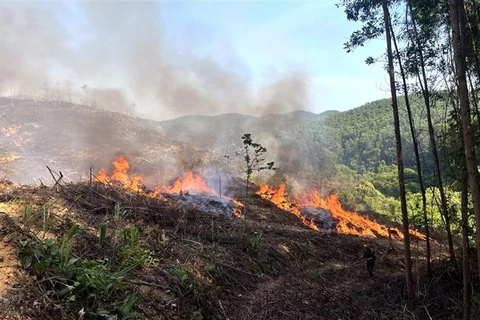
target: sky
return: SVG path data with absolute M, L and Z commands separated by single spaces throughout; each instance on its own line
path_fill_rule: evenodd
M 168 3 L 164 18 L 169 39 L 173 45 L 181 51 L 185 38 L 196 43 L 195 51 L 199 54 L 210 55 L 220 60 L 228 59 L 229 54 L 235 54 L 243 64 L 239 67 L 249 73 L 251 84 L 258 88 L 272 76 L 298 71 L 307 75 L 309 86 L 310 109 L 317 113 L 333 109 L 342 111 L 357 107 L 364 103 L 389 96 L 389 89 L 386 75 L 382 65 L 367 66 L 364 62 L 367 56 L 380 56 L 384 51 L 383 39 L 372 41 L 364 48 L 360 48 L 356 52 L 348 53 L 343 49 L 343 45 L 359 24 L 347 21 L 342 9 L 335 6 L 335 1 L 320 0 L 316 1 L 275 2 L 271 1 L 255 2 L 222 2 Z
M 0 89 L 4 95 L 27 94 L 47 97 L 53 94 L 87 104 L 91 104 L 111 111 L 126 112 L 145 118 L 160 120 L 195 114 L 214 115 L 233 112 L 259 116 L 270 113 L 283 113 L 299 109 L 320 113 L 329 110 L 344 111 L 380 98 L 388 97 L 388 82 L 382 63 L 368 67 L 364 62 L 368 56 L 378 57 L 385 51 L 382 39 L 373 41 L 352 53 L 346 53 L 343 47 L 351 32 L 359 28 L 358 24 L 347 21 L 341 8 L 336 8 L 335 1 L 319 0 L 300 2 L 207 1 L 167 2 L 49 2 L 20 2 L 0 3 Z

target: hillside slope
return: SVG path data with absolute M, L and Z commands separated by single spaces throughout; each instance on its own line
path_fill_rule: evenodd
M 1 278 L 0 315 L 1 319 L 76 319 L 82 311 L 87 319 L 99 318 L 99 313 L 112 316 L 131 316 L 136 312 L 146 319 L 396 319 L 405 317 L 402 244 L 394 241 L 394 253 L 386 254 L 387 239 L 367 238 L 309 230 L 295 217 L 253 194 L 247 214 L 242 219 L 229 219 L 224 216 L 213 216 L 192 207 L 180 206 L 175 202 L 150 198 L 103 184 L 67 184 L 57 193 L 52 193 L 49 188 L 24 187 L 3 183 L 1 187 L 0 212 L 0 244 L 12 252 L 19 250 L 26 273 L 12 255 L 0 262 L 0 266 L 14 268 L 16 276 L 8 279 Z M 461 288 L 448 281 L 441 287 L 449 292 L 448 296 L 428 295 L 418 309 L 411 306 L 409 312 L 418 319 L 438 319 L 455 318 L 461 304 L 447 303 L 445 299 L 459 299 Z M 49 213 L 47 238 L 59 238 L 58 246 L 71 246 L 73 260 L 64 269 L 55 269 L 57 259 L 48 263 L 30 264 L 31 250 L 37 248 L 43 255 L 56 257 L 55 243 L 41 240 L 45 225 L 42 213 L 46 207 Z M 368 278 L 361 256 L 366 243 L 374 248 L 378 258 L 374 278 Z M 134 263 L 135 268 L 120 278 L 111 274 L 127 263 Z M 245 187 L 237 182 L 229 187 L 240 201 Z M 70 287 L 48 280 L 57 278 L 59 274 L 72 280 Z M 80 227 L 71 240 L 62 237 L 76 224 Z M 136 298 L 126 305 L 123 301 L 134 291 Z M 111 284 L 117 286 L 118 278 L 123 285 L 111 292 L 108 288 Z M 31 213 L 32 219 L 25 220 L 25 205 Z M 107 226 L 104 238 L 99 231 L 101 225 Z M 87 272 L 89 278 L 81 277 Z
M 0 153 L 3 157 L 2 175 L 14 181 L 25 183 L 34 183 L 50 181 L 51 177 L 45 166 L 50 166 L 51 170 L 62 171 L 67 180 L 74 181 L 87 177 L 89 168 L 93 167 L 95 172 L 101 167 L 109 167 L 112 160 L 121 154 L 128 157 L 132 165 L 131 171 L 142 171 L 152 178 L 152 183 L 169 179 L 180 171 L 191 169 L 201 165 L 208 153 L 190 145 L 176 141 L 156 131 L 140 125 L 128 116 L 64 102 L 46 102 L 0 98 Z
M 268 115 L 258 118 L 237 114 L 228 114 L 210 117 L 204 116 L 192 116 L 166 121 L 158 122 L 139 120 L 141 124 L 158 130 L 163 134 L 193 145 L 214 150 L 219 154 L 232 154 L 241 149 L 241 136 L 245 133 L 251 133 L 255 140 L 267 148 L 269 159 L 274 160 L 284 173 L 300 181 L 316 180 L 327 184 L 336 182 L 340 185 L 347 182 L 357 174 L 376 172 L 383 166 L 396 165 L 396 151 L 390 98 L 374 101 L 344 112 L 330 111 L 320 114 L 298 111 L 283 115 Z M 433 165 L 429 152 L 429 148 L 424 107 L 421 97 L 411 96 L 414 121 L 421 152 L 425 153 L 423 166 L 426 172 L 432 172 Z M 415 164 L 409 124 L 404 99 L 399 99 L 399 105 L 405 164 L 407 167 L 414 168 Z M 434 123 L 439 123 L 444 120 L 443 108 L 433 109 Z M 339 188 L 332 186 L 332 191 Z M 443 104 L 441 99 L 437 104 Z
M 237 114 L 227 114 L 216 116 L 192 116 L 171 120 L 158 122 L 139 120 L 141 124 L 153 128 L 166 135 L 187 143 L 214 151 L 218 154 L 231 156 L 243 149 L 241 137 L 246 133 L 251 133 L 254 141 L 262 144 L 268 151 L 266 157 L 276 162 L 276 167 L 281 169 L 286 174 L 298 180 L 316 180 L 320 175 L 325 183 L 335 171 L 335 165 L 340 159 L 336 153 L 335 146 L 329 135 L 311 124 L 316 123 L 322 123 L 338 111 L 328 111 L 321 114 L 316 114 L 304 111 L 297 111 L 282 115 L 276 114 L 266 115 L 262 117 L 254 117 Z

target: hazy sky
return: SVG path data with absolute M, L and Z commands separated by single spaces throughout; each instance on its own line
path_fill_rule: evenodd
M 4 94 L 25 93 L 41 95 L 58 90 L 66 97 L 66 90 L 72 91 L 85 103 L 93 103 L 108 110 L 125 112 L 128 106 L 135 104 L 134 112 L 139 116 L 158 120 L 192 114 L 205 114 L 212 115 L 231 112 L 259 115 L 275 112 L 282 113 L 301 108 L 318 113 L 328 110 L 346 110 L 370 101 L 388 96 L 387 78 L 382 65 L 366 66 L 364 62 L 368 55 L 376 57 L 383 53 L 384 43 L 379 39 L 353 53 L 346 53 L 342 45 L 359 25 L 347 21 L 341 8 L 336 8 L 335 1 L 319 0 L 308 2 L 194 1 L 186 2 L 68 2 L 34 3 L 20 2 L 0 3 L 0 89 Z M 86 83 L 88 90 L 79 89 Z
M 188 50 L 194 42 L 194 52 L 199 55 L 209 55 L 220 61 L 228 60 L 231 54 L 242 63 L 234 67 L 247 74 L 252 85 L 258 88 L 274 75 L 281 75 L 289 72 L 300 71 L 308 76 L 311 107 L 316 113 L 331 109 L 344 110 L 358 106 L 366 102 L 389 96 L 389 89 L 386 75 L 382 65 L 366 66 L 364 62 L 368 55 L 379 56 L 385 51 L 383 39 L 370 42 L 366 47 L 347 54 L 343 48 L 350 34 L 360 25 L 347 21 L 342 9 L 335 6 L 336 1 L 330 0 L 312 1 L 279 2 L 271 1 L 205 2 L 183 3 L 177 2 L 167 3 L 165 7 L 164 20 L 169 42 L 178 50 Z

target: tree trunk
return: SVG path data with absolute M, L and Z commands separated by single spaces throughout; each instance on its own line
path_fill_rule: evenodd
M 401 205 L 402 218 L 404 233 L 405 268 L 406 275 L 407 293 L 408 299 L 412 300 L 414 297 L 411 254 L 410 245 L 409 222 L 407 209 L 405 185 L 404 170 L 402 146 L 397 98 L 395 84 L 395 79 L 390 30 L 390 18 L 387 0 L 383 0 L 382 4 L 384 16 L 385 30 L 387 47 L 388 67 L 392 100 L 392 106 L 394 121 L 397 155 L 398 178 L 399 186 L 399 190 Z
M 422 82 L 421 80 L 422 93 L 424 100 L 427 113 L 428 133 L 429 131 L 430 144 L 434 162 L 434 174 L 440 194 L 440 210 L 445 220 L 445 224 L 449 249 L 450 260 L 455 263 L 455 253 L 453 243 L 453 239 L 451 231 L 450 216 L 448 211 L 448 207 L 441 174 L 440 164 L 434 128 L 431 113 L 431 107 L 429 87 L 425 67 L 425 62 L 422 49 L 416 26 L 414 14 L 412 8 L 411 2 L 408 1 L 409 8 L 411 14 L 413 30 L 415 35 L 415 43 L 417 50 L 420 66 Z
M 463 285 L 463 320 L 469 320 L 471 316 L 470 314 L 471 306 L 471 301 L 472 295 L 470 281 L 470 268 L 469 247 L 468 229 L 469 231 L 468 222 L 468 175 L 464 165 L 463 166 L 461 182 L 461 206 L 462 228 L 462 241 L 463 257 L 462 261 Z
M 463 306 L 463 315 L 462 319 L 467 320 L 471 319 L 471 307 L 472 295 L 471 282 L 470 259 L 469 228 L 468 205 L 468 173 L 465 164 L 465 157 L 460 154 L 459 161 L 456 161 L 455 167 L 460 169 L 461 173 L 459 178 L 461 191 L 461 215 L 462 237 L 462 248 L 463 252 L 462 257 Z M 458 134 L 458 138 L 460 145 L 460 149 L 464 151 L 463 131 L 461 125 L 461 121 L 458 108 L 452 98 L 452 105 L 456 118 L 456 123 L 459 127 Z
M 471 121 L 470 110 L 466 77 L 466 62 L 464 46 L 465 41 L 461 31 L 465 29 L 461 24 L 460 13 L 463 12 L 463 0 L 449 0 L 450 17 L 452 32 L 452 38 L 454 54 L 455 74 L 457 79 L 460 115 L 464 145 L 465 158 L 466 166 L 468 174 L 468 178 L 477 227 L 476 240 L 477 255 L 480 257 L 480 192 L 479 177 L 474 146 L 474 138 L 471 126 Z M 478 269 L 480 272 L 480 259 L 477 259 L 479 267 Z
M 422 167 L 420 159 L 420 155 L 414 122 L 411 110 L 410 102 L 405 73 L 398 48 L 394 31 L 392 26 L 390 23 L 390 28 L 393 42 L 395 47 L 396 55 L 399 66 L 400 72 L 402 78 L 403 88 L 404 93 L 407 112 L 414 149 L 415 158 L 417 173 L 418 178 L 422 197 L 422 214 L 424 221 L 425 232 L 426 238 L 426 256 L 427 272 L 428 280 L 431 281 L 431 250 L 430 243 L 429 226 L 427 210 L 427 205 L 426 192 L 423 180 Z
M 473 58 L 475 66 L 475 70 L 477 75 L 477 79 L 480 79 L 480 61 L 478 56 L 477 43 L 478 37 L 475 37 L 473 28 L 468 17 L 465 17 L 466 24 L 470 32 L 472 38 L 470 42 L 471 46 L 471 49 L 473 53 Z M 472 101 L 477 121 L 480 126 L 480 113 L 477 102 L 475 88 L 471 79 L 470 73 L 467 69 L 467 78 L 471 88 L 471 93 Z M 478 16 L 475 14 L 475 19 L 478 27 Z M 467 12 L 466 4 L 463 5 L 464 12 Z M 474 8 L 476 7 L 475 1 L 473 1 Z M 476 12 L 478 11 L 474 9 Z

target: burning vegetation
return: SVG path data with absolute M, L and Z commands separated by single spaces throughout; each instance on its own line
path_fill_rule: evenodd
M 294 194 L 291 198 L 287 193 L 285 184 L 281 183 L 277 188 L 271 188 L 266 184 L 261 185 L 256 192 L 260 197 L 274 203 L 277 207 L 294 215 L 307 227 L 314 230 L 333 231 L 340 233 L 360 236 L 389 238 L 389 230 L 394 230 L 399 238 L 403 238 L 403 234 L 398 228 L 390 228 L 355 212 L 348 211 L 343 209 L 336 193 L 325 199 L 321 198 L 315 190 L 311 190 L 304 196 Z M 174 199 L 185 205 L 192 205 L 207 212 L 239 217 L 244 206 L 240 201 L 220 194 L 208 186 L 199 173 L 188 171 L 182 176 L 174 180 L 172 184 L 150 190 L 143 184 L 144 178 L 139 175 L 129 176 L 128 172 L 130 165 L 124 156 L 120 156 L 113 161 L 114 171 L 109 176 L 106 169 L 101 169 L 95 178 L 100 182 L 118 185 L 128 190 L 142 193 L 149 197 L 163 199 Z M 424 236 L 416 231 L 411 230 L 412 234 L 421 238 Z
M 240 220 L 234 218 L 242 212 L 243 204 L 234 198 L 228 198 L 211 188 L 198 172 L 187 172 L 167 185 L 151 189 L 144 185 L 145 176 L 128 174 L 132 168 L 124 156 L 113 160 L 113 170 L 103 169 L 91 177 L 99 182 L 63 184 L 56 193 L 46 186 L 18 188 L 3 184 L 5 197 L 0 201 L 1 211 L 18 212 L 10 217 L 0 215 L 0 234 L 16 234 L 7 242 L 0 237 L 0 245 L 17 248 L 22 266 L 15 267 L 36 277 L 14 293 L 5 289 L 5 300 L 0 300 L 0 319 L 15 319 L 9 316 L 28 309 L 28 315 L 22 313 L 25 319 L 77 318 L 84 313 L 84 319 L 97 318 L 100 313 L 124 318 L 138 314 L 147 319 L 281 319 L 301 318 L 305 319 L 342 318 L 370 319 L 373 313 L 397 319 L 403 303 L 397 288 L 403 283 L 402 248 L 398 239 L 393 239 L 394 253 L 387 254 L 383 245 L 388 234 L 387 227 L 353 212 L 343 210 L 336 194 L 323 200 L 314 190 L 304 195 L 289 195 L 283 183 L 275 189 L 263 184 L 255 193 L 267 201 L 254 200 Z M 367 286 L 358 284 L 366 280 L 365 270 L 359 267 L 359 255 L 366 243 L 374 246 L 378 254 L 385 257 L 378 266 L 378 274 L 387 278 L 388 289 L 380 282 Z M 19 195 L 31 202 L 23 208 L 18 206 Z M 232 194 L 243 195 L 244 187 L 240 184 Z M 365 312 L 359 312 L 365 304 L 375 306 Z M 386 297 L 389 302 L 388 308 L 382 304 Z M 50 280 L 62 278 L 61 284 Z
M 157 187 L 152 190 L 148 189 L 143 183 L 144 179 L 142 176 L 136 175 L 129 177 L 128 172 L 130 165 L 128 161 L 122 155 L 112 162 L 114 169 L 111 175 L 108 174 L 106 169 L 101 169 L 96 177 L 97 181 L 121 186 L 123 188 L 132 191 L 141 193 L 152 198 L 165 199 L 167 198 L 179 200 L 182 204 L 196 206 L 208 212 L 213 213 L 241 216 L 241 209 L 243 205 L 240 201 L 220 194 L 208 186 L 199 173 L 188 171 L 182 176 L 177 178 L 171 185 Z

